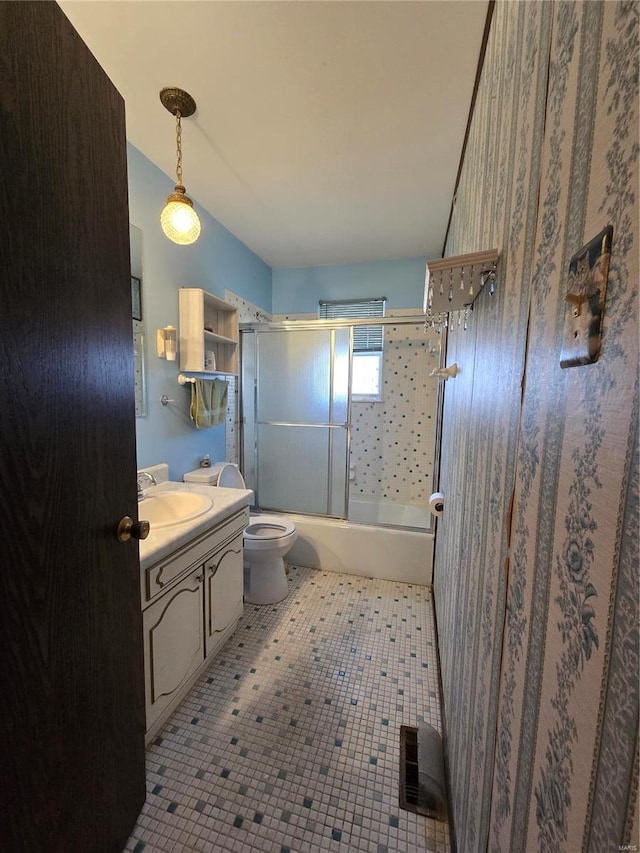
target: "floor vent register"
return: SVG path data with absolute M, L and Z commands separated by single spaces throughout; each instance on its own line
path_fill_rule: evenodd
M 438 732 L 427 723 L 420 723 L 418 727 L 400 726 L 400 807 L 412 812 L 439 820 L 447 821 L 448 813 L 442 741 Z

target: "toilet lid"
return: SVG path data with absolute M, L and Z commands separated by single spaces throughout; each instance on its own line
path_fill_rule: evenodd
M 220 486 L 228 488 L 246 488 L 244 480 L 236 465 L 225 462 L 215 462 L 209 467 L 202 467 L 186 473 L 182 476 L 184 481 L 197 483 L 202 485 L 215 486 Z
M 223 465 L 218 476 L 217 486 L 229 488 L 245 488 L 245 482 L 240 472 L 236 466 L 230 463 Z
M 251 540 L 261 540 L 278 538 L 289 535 L 295 531 L 295 524 L 288 519 L 276 516 L 258 515 L 250 517 L 250 523 L 244 532 L 244 538 Z

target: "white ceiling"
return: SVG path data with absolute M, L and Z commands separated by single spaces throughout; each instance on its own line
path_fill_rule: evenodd
M 280 267 L 360 262 L 389 258 L 440 257 L 471 98 L 487 7 L 485 0 L 369 2 L 286 0 L 171 2 L 104 2 L 61 0 L 62 8 L 125 99 L 128 139 L 175 182 L 175 119 L 159 104 L 159 89 L 170 85 L 185 89 L 197 100 L 197 114 L 183 121 L 183 177 L 188 194 L 271 266 Z

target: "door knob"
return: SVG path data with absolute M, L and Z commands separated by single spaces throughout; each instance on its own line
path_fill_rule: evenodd
M 148 537 L 150 530 L 150 523 L 146 520 L 142 520 L 135 522 L 130 516 L 125 516 L 120 521 L 117 528 L 117 536 L 120 542 L 125 542 L 132 538 L 143 540 Z

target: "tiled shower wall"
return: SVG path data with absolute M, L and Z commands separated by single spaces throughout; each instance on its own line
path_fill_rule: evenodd
M 387 325 L 384 332 L 383 375 L 383 400 L 379 402 L 352 402 L 350 466 L 353 478 L 350 485 L 350 497 L 395 501 L 402 504 L 425 505 L 432 490 L 439 380 L 428 376 L 433 368 L 439 366 L 439 337 L 434 330 L 425 331 L 422 325 Z M 406 312 L 389 312 L 388 316 L 401 315 Z
M 638 2 L 497 2 L 446 253 L 452 255 L 497 247 L 500 253 L 496 293 L 479 295 L 467 333 L 450 335 L 447 361 L 461 365 L 461 375 L 445 386 L 441 481 L 449 506 L 438 527 L 434 579 L 454 823 L 460 853 L 482 851 L 605 851 L 636 848 L 638 837 L 638 315 Z M 609 223 L 614 229 L 601 358 L 594 364 L 562 370 L 559 363 L 566 313 L 566 277 L 570 258 Z

